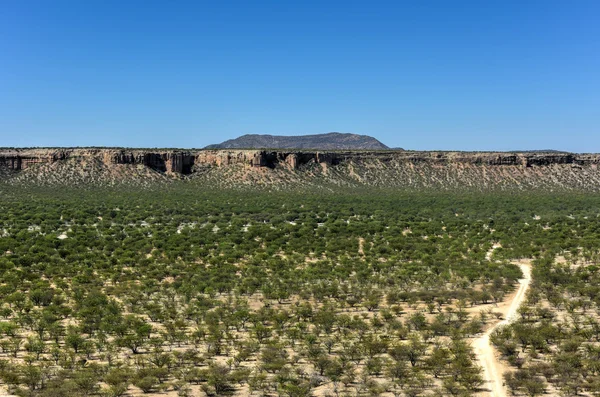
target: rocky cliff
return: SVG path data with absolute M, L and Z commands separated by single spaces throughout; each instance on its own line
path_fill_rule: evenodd
M 236 179 L 245 182 L 260 183 L 265 180 L 277 183 L 278 179 L 289 181 L 309 181 L 316 176 L 324 177 L 338 184 L 352 184 L 404 186 L 488 186 L 546 186 L 569 187 L 586 186 L 586 189 L 600 190 L 600 154 L 576 154 L 556 152 L 497 152 L 428 152 L 406 151 L 316 151 L 294 150 L 236 150 L 232 149 L 212 150 L 162 150 L 106 148 L 78 148 L 10 149 L 0 149 L 0 169 L 3 175 L 16 176 L 20 174 L 35 176 L 40 180 L 51 177 L 53 173 L 78 172 L 85 168 L 88 176 L 99 173 L 111 173 L 113 181 L 125 177 L 133 172 L 151 174 L 156 177 L 183 176 L 193 178 L 200 175 L 212 175 L 215 180 Z
M 195 166 L 224 166 L 238 164 L 254 167 L 265 167 L 272 168 L 284 166 L 294 169 L 309 163 L 322 163 L 334 165 L 349 161 L 378 160 L 383 162 L 398 161 L 409 163 L 428 163 L 440 165 L 457 164 L 530 167 L 535 166 L 547 166 L 555 164 L 569 164 L 575 166 L 594 166 L 600 163 L 600 154 L 577 154 L 554 152 L 545 153 L 533 152 L 503 153 L 481 152 L 358 151 L 287 151 L 208 149 L 191 151 L 173 150 L 119 149 L 48 148 L 50 149 L 0 149 L 0 166 L 15 171 L 19 171 L 40 164 L 47 164 L 77 159 L 94 159 L 102 161 L 105 165 L 116 164 L 142 165 L 157 171 L 182 174 L 192 174 Z

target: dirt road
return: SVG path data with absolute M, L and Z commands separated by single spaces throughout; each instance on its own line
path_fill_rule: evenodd
M 479 361 L 479 365 L 483 368 L 485 381 L 484 388 L 490 390 L 480 395 L 498 397 L 506 397 L 507 393 L 506 389 L 503 385 L 503 374 L 502 367 L 496 356 L 495 351 L 490 342 L 490 334 L 497 328 L 511 323 L 517 319 L 517 311 L 524 299 L 531 280 L 531 268 L 529 263 L 517 263 L 523 272 L 524 278 L 520 280 L 518 289 L 507 309 L 502 313 L 504 319 L 493 327 L 488 330 L 480 337 L 474 341 L 473 347 Z

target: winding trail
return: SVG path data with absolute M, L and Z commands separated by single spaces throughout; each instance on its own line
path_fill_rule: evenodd
M 517 311 L 521 304 L 524 300 L 531 281 L 531 267 L 529 262 L 523 263 L 517 263 L 523 272 L 524 278 L 519 280 L 519 286 L 507 309 L 502 312 L 504 320 L 489 329 L 481 336 L 473 342 L 474 351 L 478 358 L 479 364 L 483 369 L 484 373 L 484 380 L 488 390 L 480 395 L 498 397 L 505 397 L 508 395 L 503 383 L 503 374 L 501 369 L 501 365 L 490 342 L 490 335 L 496 329 L 502 326 L 507 325 L 515 321 L 517 317 Z

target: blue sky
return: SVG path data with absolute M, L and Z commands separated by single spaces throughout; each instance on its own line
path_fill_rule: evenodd
M 389 146 L 416 149 L 473 150 L 555 149 L 600 153 L 600 2 L 582 0 L 424 1 L 269 1 L 3 0 L 0 9 L 0 146 L 71 146 L 200 147 L 249 133 L 293 135 L 339 131 L 373 135 Z

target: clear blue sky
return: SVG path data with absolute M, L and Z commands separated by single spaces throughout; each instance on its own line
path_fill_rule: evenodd
M 551 148 L 581 152 L 600 151 L 600 0 L 357 1 L 265 1 L 3 0 L 0 4 L 0 146 L 69 146 L 200 147 L 248 133 L 309 134 L 337 131 L 370 134 L 390 146 L 417 149 L 498 150 Z

